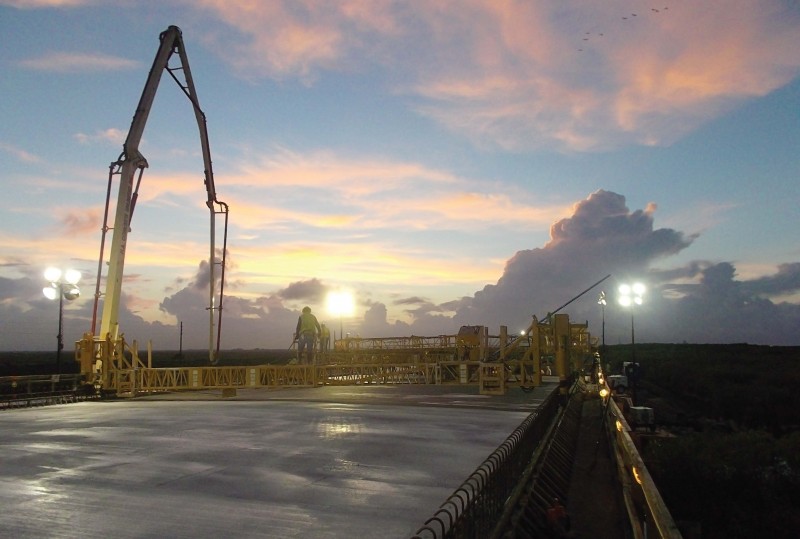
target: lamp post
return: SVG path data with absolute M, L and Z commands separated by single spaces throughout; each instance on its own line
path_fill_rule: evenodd
M 328 312 L 333 315 L 339 317 L 340 321 L 340 340 L 343 340 L 344 336 L 343 331 L 343 317 L 346 315 L 352 315 L 354 311 L 354 300 L 352 295 L 348 292 L 336 291 L 338 292 L 330 292 L 327 296 L 326 304 Z M 334 330 L 334 343 L 336 340 Z
M 637 282 L 632 284 L 623 284 L 618 287 L 619 294 L 618 301 L 623 307 L 630 308 L 631 316 L 631 324 L 632 368 L 629 383 L 632 390 L 632 396 L 633 404 L 636 405 L 636 378 L 638 375 L 638 369 L 636 361 L 635 340 L 634 311 L 634 307 L 643 304 L 643 295 L 646 289 L 642 283 Z
M 63 299 L 74 300 L 80 296 L 80 291 L 77 285 L 81 277 L 81 273 L 76 270 L 70 269 L 63 271 L 57 268 L 51 267 L 44 272 L 45 279 L 49 282 L 49 286 L 43 288 L 43 293 L 45 297 L 51 300 L 59 299 L 59 310 L 56 359 L 57 367 L 57 374 L 61 374 L 61 351 L 63 348 Z
M 598 303 L 601 307 L 602 319 L 602 337 L 601 354 L 604 358 L 605 356 L 605 307 L 607 304 L 605 292 L 601 291 L 598 299 Z

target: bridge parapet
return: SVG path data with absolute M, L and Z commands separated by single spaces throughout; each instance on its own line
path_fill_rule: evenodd
M 608 439 L 616 459 L 618 473 L 622 489 L 622 493 L 632 530 L 634 539 L 641 539 L 652 535 L 652 530 L 656 530 L 658 537 L 665 539 L 680 539 L 682 536 L 651 476 L 631 436 L 632 430 L 619 407 L 611 397 L 607 397 L 608 401 L 605 409 L 604 422 Z

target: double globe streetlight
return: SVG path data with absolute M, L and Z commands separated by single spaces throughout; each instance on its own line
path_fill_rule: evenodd
M 63 299 L 74 300 L 80 296 L 80 291 L 77 285 L 81 277 L 81 273 L 77 270 L 71 269 L 64 271 L 50 266 L 44 273 L 45 279 L 49 282 L 49 286 L 43 288 L 43 293 L 46 298 L 52 300 L 59 299 L 59 309 L 56 362 L 57 362 L 57 373 L 60 374 L 61 370 L 61 351 L 63 348 L 63 336 L 62 332 L 63 324 Z

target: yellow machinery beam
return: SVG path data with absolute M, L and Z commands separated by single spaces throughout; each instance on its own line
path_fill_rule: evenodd
M 500 337 L 491 337 L 483 326 L 471 326 L 457 336 L 417 337 L 374 339 L 348 338 L 337 342 L 334 351 L 319 357 L 324 364 L 311 365 L 212 366 L 204 367 L 153 368 L 149 349 L 147 362 L 140 360 L 136 341 L 129 347 L 122 336 L 113 340 L 109 335 L 105 340 L 84 338 L 76 344 L 76 358 L 87 381 L 104 390 L 122 394 L 211 389 L 313 387 L 321 385 L 392 384 L 436 384 L 479 385 L 483 394 L 502 394 L 510 387 L 532 388 L 541 385 L 542 368 L 553 366 L 560 379 L 565 381 L 575 369 L 589 339 L 585 326 L 570 324 L 567 315 L 555 315 L 553 323 L 540 323 L 534 318 L 526 333 L 509 344 L 507 330 L 502 326 Z

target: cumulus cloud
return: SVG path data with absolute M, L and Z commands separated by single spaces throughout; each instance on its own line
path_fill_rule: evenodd
M 605 311 L 608 343 L 629 343 L 630 313 L 613 304 L 617 284 L 635 278 L 645 281 L 649 289 L 636 317 L 637 342 L 679 342 L 716 343 L 745 342 L 756 344 L 799 345 L 796 329 L 800 323 L 800 304 L 769 299 L 800 291 L 800 262 L 779 265 L 773 274 L 739 280 L 733 262 L 693 261 L 679 267 L 663 269 L 656 267 L 691 245 L 695 237 L 674 229 L 655 227 L 656 206 L 630 210 L 621 194 L 601 190 L 576 203 L 570 216 L 553 222 L 550 239 L 543 246 L 520 250 L 508 259 L 501 278 L 471 295 L 436 304 L 423 296 L 397 296 L 390 300 L 372 300 L 368 287 L 357 291 L 358 314 L 346 321 L 346 332 L 366 337 L 431 336 L 456 333 L 461 325 L 487 325 L 493 333 L 502 324 L 515 331 L 528 325 L 533 314 L 540 318 L 569 302 L 564 310 L 574 322 L 590 321 L 590 333 L 599 338 L 600 314 L 596 301 L 600 289 L 606 290 L 610 302 Z M 270 292 L 252 295 L 227 294 L 222 303 L 222 348 L 278 348 L 290 345 L 293 328 L 303 304 L 320 305 L 326 291 L 337 287 L 319 277 L 292 281 Z M 137 296 L 135 284 L 142 280 L 134 272 L 127 276 L 119 314 L 120 326 L 128 339 L 151 340 L 157 349 L 177 349 L 181 329 L 187 346 L 200 349 L 209 343 L 208 264 L 201 260 L 191 278 L 177 278 L 172 292 L 158 306 L 168 319 L 148 322 L 141 313 L 149 307 L 147 298 Z M 16 278 L 0 277 L 0 319 L 5 321 L 0 333 L 4 350 L 46 349 L 50 345 L 40 337 L 53 332 L 57 311 L 41 294 L 41 276 L 21 259 L 4 261 L 23 275 Z M 65 337 L 68 343 L 90 328 L 92 299 L 88 294 L 66 306 Z M 397 317 L 397 308 L 407 316 L 403 321 Z M 322 323 L 328 314 L 317 312 Z
M 316 302 L 321 302 L 327 289 L 319 279 L 314 278 L 310 280 L 291 283 L 289 286 L 278 292 L 279 296 L 287 300 L 296 300 Z
M 653 215 L 654 209 L 630 211 L 625 204 L 624 196 L 601 190 L 575 205 L 573 216 L 560 220 L 551 226 L 551 240 L 544 247 L 518 251 L 506 264 L 505 271 L 496 284 L 487 286 L 459 308 L 457 317 L 465 323 L 488 319 L 501 320 L 525 326 L 533 314 L 543 315 L 555 309 L 609 273 L 643 275 L 655 260 L 678 252 L 690 245 L 692 239 L 673 229 L 654 229 Z
M 800 289 L 800 263 L 789 263 L 779 265 L 777 272 L 773 275 L 757 278 L 747 282 L 744 288 L 747 293 L 754 295 L 781 295 L 796 292 Z
M 664 336 L 673 335 L 672 342 L 679 340 L 689 342 L 714 343 L 742 342 L 781 345 L 797 345 L 796 329 L 800 320 L 800 305 L 785 302 L 775 304 L 766 295 L 798 290 L 797 264 L 782 265 L 775 275 L 749 280 L 737 280 L 735 267 L 729 261 L 706 265 L 701 271 L 699 280 L 695 283 L 682 286 L 682 296 L 672 301 L 665 301 L 658 297 L 655 306 L 647 311 L 651 333 L 659 335 L 656 341 L 670 341 Z
M 525 327 L 535 314 L 539 319 L 565 304 L 570 304 L 564 311 L 575 322 L 591 320 L 590 330 L 599 340 L 600 314 L 596 301 L 600 290 L 607 290 L 611 302 L 605 311 L 609 329 L 609 342 L 629 342 L 629 312 L 613 304 L 617 285 L 632 279 L 644 280 L 648 287 L 646 300 L 637 317 L 637 334 L 646 342 L 686 342 L 709 343 L 744 342 L 768 344 L 795 345 L 799 342 L 793 329 L 800 320 L 800 305 L 786 302 L 775 305 L 768 297 L 795 292 L 800 288 L 800 263 L 779 265 L 776 274 L 748 280 L 737 280 L 735 266 L 729 262 L 692 261 L 684 266 L 667 270 L 655 269 L 655 263 L 664 260 L 690 246 L 695 237 L 672 229 L 654 227 L 655 205 L 632 211 L 626 207 L 624 197 L 613 192 L 599 191 L 575 205 L 573 216 L 557 221 L 551 228 L 551 240 L 542 247 L 520 251 L 508 260 L 505 271 L 498 281 L 467 297 L 436 306 L 417 298 L 398 301 L 415 306 L 412 323 L 401 326 L 376 323 L 376 313 L 385 312 L 382 303 L 371 306 L 370 327 L 390 332 L 386 336 L 401 335 L 403 330 L 418 334 L 454 333 L 460 325 L 484 324 L 495 330 L 498 325 L 507 325 L 514 330 Z
M 209 343 L 209 332 L 217 329 L 217 322 L 223 328 L 219 343 L 223 349 L 240 348 L 278 348 L 291 343 L 291 338 L 300 309 L 287 306 L 286 302 L 318 298 L 324 293 L 325 285 L 318 279 L 292 283 L 285 288 L 269 295 L 247 298 L 228 293 L 222 300 L 221 311 L 215 319 L 212 329 L 208 307 L 207 265 L 201 263 L 195 276 L 185 287 L 164 298 L 160 305 L 161 309 L 183 325 L 187 341 L 196 346 L 200 343 Z M 214 334 L 214 343 L 216 346 L 216 334 Z

